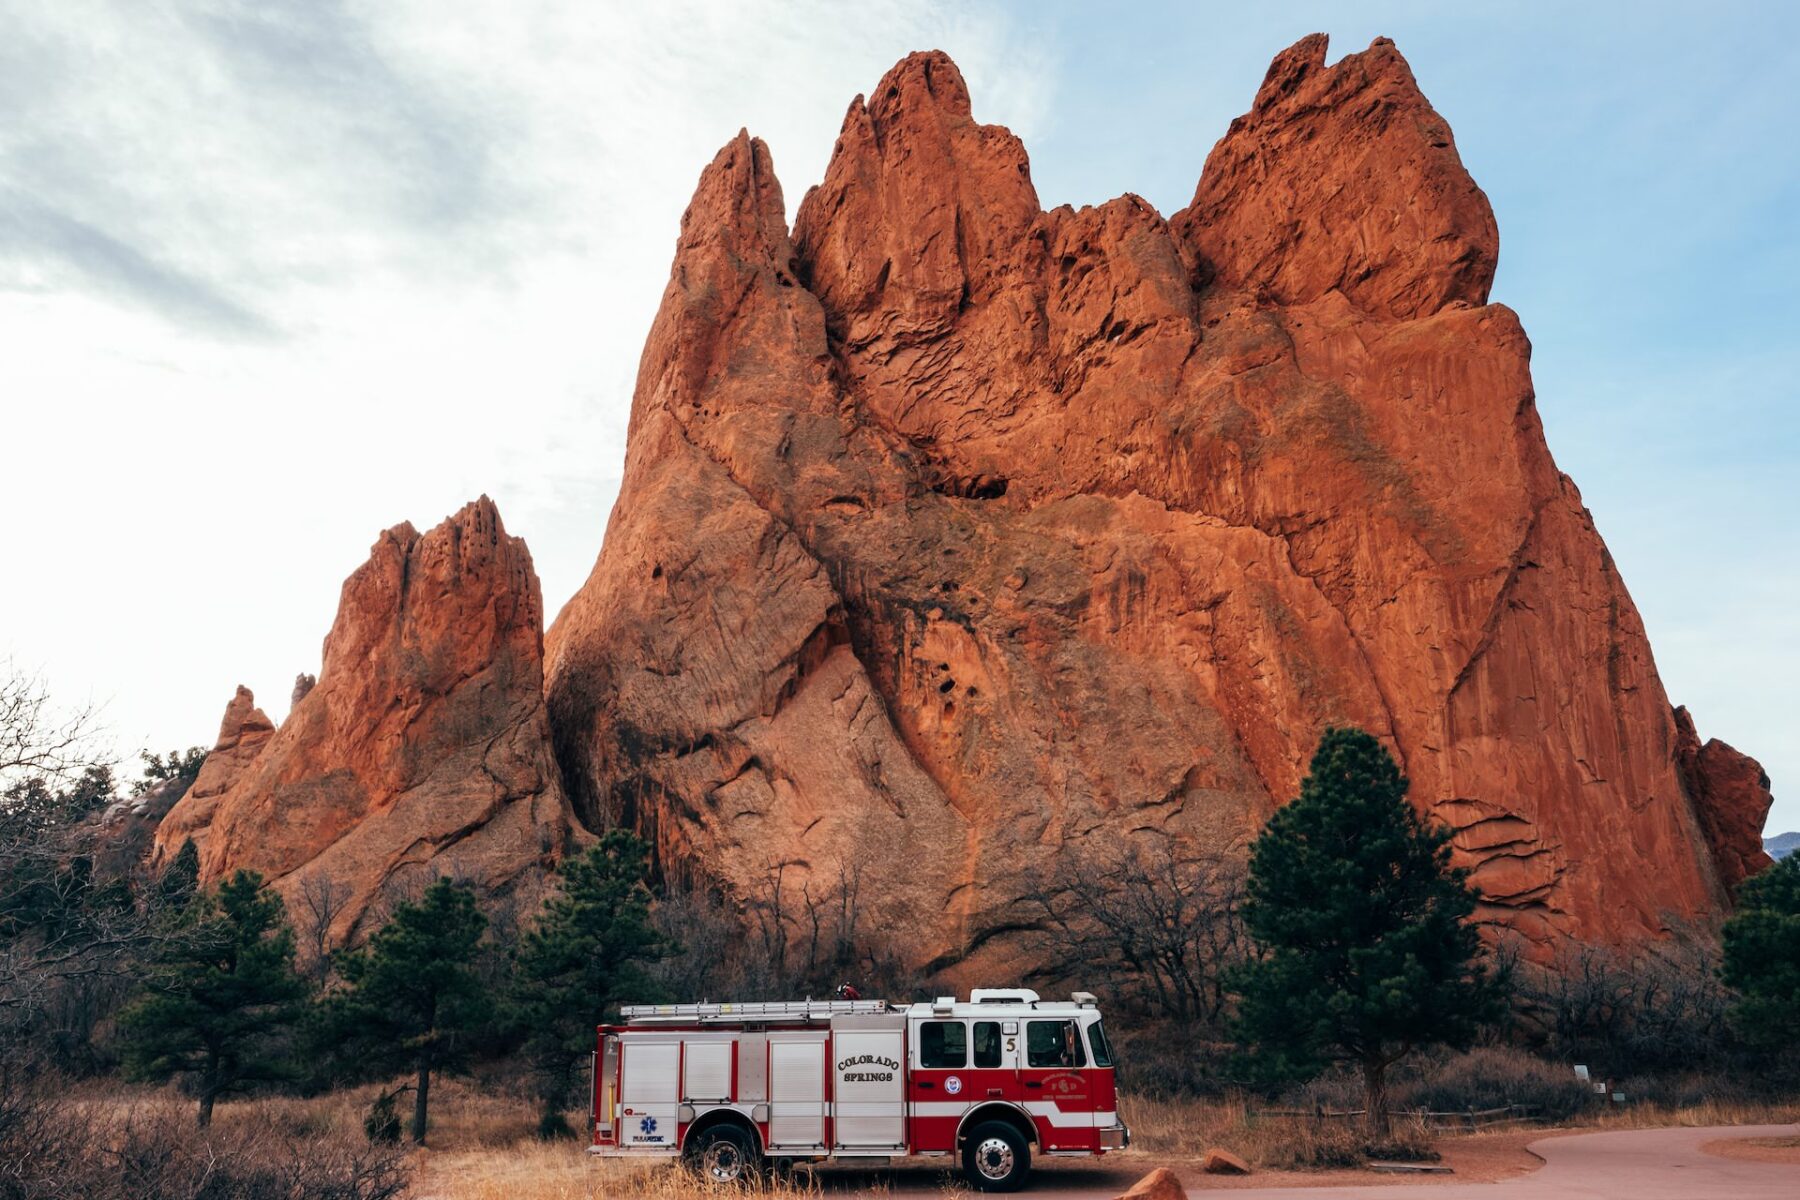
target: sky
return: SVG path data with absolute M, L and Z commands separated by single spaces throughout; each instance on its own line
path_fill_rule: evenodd
M 0 504 L 8 515 L 0 574 L 0 656 L 44 675 L 64 703 L 98 702 L 120 747 L 207 745 L 238 682 L 280 720 L 296 673 L 316 670 L 341 583 L 382 529 L 406 519 L 425 529 L 484 491 L 531 548 L 553 614 L 591 569 L 618 485 L 636 360 L 665 282 L 679 219 L 700 170 L 741 125 L 769 142 L 791 211 L 824 168 L 847 103 L 909 50 L 944 48 L 967 76 L 977 116 L 1021 135 L 1044 206 L 1093 204 L 1131 190 L 1168 215 L 1188 202 L 1208 149 L 1250 102 L 1272 55 L 1314 29 L 1332 35 L 1331 59 L 1393 36 L 1493 204 L 1502 234 L 1494 298 L 1518 310 L 1532 339 L 1539 408 L 1558 464 L 1577 481 L 1645 619 L 1665 686 L 1700 727 L 1762 760 L 1777 794 L 1769 832 L 1800 827 L 1800 299 L 1800 7 L 1779 3 L 1142 3 L 1134 5 L 699 0 L 0 0 Z

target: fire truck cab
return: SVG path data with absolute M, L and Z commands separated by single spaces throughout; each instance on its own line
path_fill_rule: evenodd
M 1033 1155 L 1094 1156 L 1127 1146 L 1130 1135 L 1117 1116 L 1113 1055 L 1094 996 L 1077 992 L 1069 1002 L 1046 1001 L 1027 989 L 976 989 L 965 1002 L 952 997 L 905 1005 L 869 1000 L 633 1005 L 622 1009 L 623 1024 L 599 1026 L 595 1060 L 593 1153 L 607 1156 L 684 1158 L 718 1183 L 745 1178 L 765 1164 L 838 1158 L 955 1157 L 974 1186 L 984 1191 L 1014 1191 L 1027 1181 Z

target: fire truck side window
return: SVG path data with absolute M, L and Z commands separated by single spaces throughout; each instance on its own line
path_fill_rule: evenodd
M 993 1021 L 979 1021 L 974 1023 L 973 1034 L 974 1067 L 979 1068 L 1000 1068 L 1002 1061 L 1002 1040 L 1000 1023 Z
M 961 1021 L 925 1022 L 920 1029 L 920 1065 L 925 1068 L 964 1068 L 967 1063 L 967 1026 Z
M 1105 1033 L 1101 1022 L 1097 1021 L 1088 1027 L 1088 1033 L 1092 1048 L 1092 1057 L 1095 1067 L 1107 1068 L 1114 1066 L 1113 1052 Z
M 1030 1021 L 1027 1026 L 1027 1052 L 1028 1066 L 1034 1068 L 1075 1068 L 1085 1066 L 1086 1061 L 1075 1021 L 1064 1020 L 1060 1021 Z

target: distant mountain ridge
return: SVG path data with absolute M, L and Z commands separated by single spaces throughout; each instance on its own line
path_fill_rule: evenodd
M 1764 849 L 1773 859 L 1780 860 L 1800 848 L 1800 831 L 1790 831 L 1764 840 Z

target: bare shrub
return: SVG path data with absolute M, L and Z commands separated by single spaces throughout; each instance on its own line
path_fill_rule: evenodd
M 818 877 L 788 862 L 769 866 L 757 892 L 734 900 L 715 888 L 700 886 L 667 892 L 652 908 L 654 927 L 681 947 L 680 952 L 652 966 L 651 973 L 671 994 L 684 999 L 783 999 L 830 996 L 839 984 L 852 983 L 865 997 L 909 995 L 921 982 L 908 973 L 890 941 L 868 914 L 860 868 L 841 868 L 835 876 Z
M 1172 842 L 1155 847 L 1135 843 L 1066 851 L 1058 859 L 1046 884 L 1025 899 L 1042 931 L 1035 944 L 1046 978 L 1085 985 L 1097 977 L 1115 981 L 1120 991 L 1115 1000 L 1143 1013 L 1170 1018 L 1214 1032 L 1223 1029 L 1230 1000 L 1225 975 L 1249 954 L 1250 944 L 1241 916 L 1246 873 L 1240 860 L 1216 853 L 1181 853 Z
M 1436 1061 L 1424 1061 L 1396 1090 L 1401 1107 L 1438 1112 L 1481 1111 L 1508 1105 L 1526 1106 L 1540 1120 L 1561 1121 L 1593 1106 L 1590 1087 L 1580 1082 L 1568 1065 L 1555 1064 L 1515 1047 L 1480 1047 Z
M 1730 1047 L 1730 1031 L 1726 1019 L 1730 998 L 1718 977 L 1717 961 L 1705 938 L 1690 936 L 1628 954 L 1605 947 L 1577 943 L 1563 948 L 1548 967 L 1520 963 L 1514 976 L 1514 996 L 1526 1019 L 1542 1026 L 1551 1053 L 1611 1072 L 1682 1069 L 1722 1061 Z
M 332 1133 L 304 1133 L 261 1122 L 241 1121 L 209 1131 L 196 1130 L 184 1109 L 148 1101 L 110 1120 L 89 1123 L 96 1152 L 70 1170 L 79 1177 L 75 1187 L 39 1192 L 48 1200 L 85 1196 L 98 1200 L 330 1200 L 386 1200 L 403 1195 L 408 1179 L 403 1157 L 398 1149 Z
M 303 977 L 309 978 L 316 989 L 324 990 L 332 971 L 332 926 L 344 912 L 353 891 L 349 885 L 323 873 L 313 873 L 304 878 L 291 912 L 295 929 L 298 968 Z

